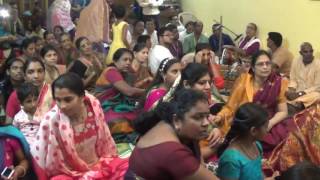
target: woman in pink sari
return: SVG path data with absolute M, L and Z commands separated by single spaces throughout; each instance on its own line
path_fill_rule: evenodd
M 166 94 L 173 85 L 176 79 L 179 75 L 181 70 L 181 66 L 180 62 L 176 59 L 172 59 L 166 58 L 168 59 L 165 59 L 160 63 L 159 68 L 155 77 L 153 81 L 149 87 L 147 91 L 148 93 L 146 99 L 144 103 L 144 111 L 148 111 L 152 109 L 157 105 L 159 100 Z
M 44 119 L 41 123 L 40 128 L 37 134 L 36 142 L 31 147 L 31 152 L 34 160 L 36 172 L 39 179 L 54 179 L 58 180 L 63 179 L 91 180 L 96 179 L 106 179 L 115 180 L 122 179 L 128 167 L 128 161 L 125 159 L 120 159 L 117 155 L 115 145 L 108 128 L 104 120 L 104 116 L 99 101 L 91 95 L 85 93 L 83 82 L 75 73 L 68 73 L 62 75 L 53 82 L 52 88 L 53 96 L 57 104 L 45 115 Z

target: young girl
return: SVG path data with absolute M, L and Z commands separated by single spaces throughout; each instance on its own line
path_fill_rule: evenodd
M 128 24 L 124 20 L 126 13 L 125 7 L 124 7 L 120 5 L 115 5 L 112 10 L 116 18 L 116 20 L 113 24 L 112 26 L 113 38 L 112 37 L 113 40 L 109 50 L 108 55 L 106 60 L 106 64 L 111 64 L 113 61 L 113 54 L 120 48 L 130 48 L 130 45 L 128 41 L 127 42 Z
M 17 94 L 20 104 L 23 108 L 14 116 L 13 125 L 17 127 L 22 133 L 26 138 L 28 143 L 31 144 L 35 141 L 36 135 L 38 131 L 40 124 L 40 122 L 36 121 L 33 120 L 33 116 L 36 110 L 37 106 L 37 101 L 39 94 L 38 88 L 30 83 L 23 83 L 17 90 Z
M 241 105 L 237 111 L 230 130 L 226 136 L 225 140 L 218 150 L 219 162 L 219 167 L 217 171 L 218 177 L 222 180 L 263 180 L 264 176 L 262 170 L 262 145 L 258 141 L 263 139 L 263 137 L 267 134 L 268 122 L 268 113 L 261 107 L 253 103 L 246 103 Z M 265 180 L 271 180 L 279 174 L 274 173 L 273 177 L 267 178 Z

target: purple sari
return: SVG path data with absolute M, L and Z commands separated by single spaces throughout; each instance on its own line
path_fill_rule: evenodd
M 281 86 L 282 78 L 274 73 L 272 73 L 268 78 L 264 85 L 264 87 L 258 91 L 256 93 L 253 98 L 253 102 L 260 105 L 267 110 L 270 119 L 277 113 L 278 99 L 279 96 L 281 91 Z M 262 143 L 265 157 L 268 157 L 273 149 L 284 139 L 288 136 L 289 131 L 291 131 L 293 127 L 293 122 L 291 117 L 288 117 L 277 124 L 272 128 L 261 143 Z

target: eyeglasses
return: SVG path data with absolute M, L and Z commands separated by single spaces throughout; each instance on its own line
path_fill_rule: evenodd
M 261 67 L 265 66 L 270 67 L 272 64 L 272 62 L 268 61 L 266 62 L 260 62 L 255 64 L 255 66 Z
M 304 53 L 313 53 L 313 50 L 309 50 L 308 52 L 308 50 L 305 50 L 301 52 Z

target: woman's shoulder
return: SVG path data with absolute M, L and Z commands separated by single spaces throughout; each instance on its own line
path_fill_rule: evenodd
M 167 142 L 162 142 L 158 144 L 153 145 L 146 147 L 140 147 L 136 146 L 135 151 L 139 151 L 140 153 L 138 154 L 142 155 L 146 155 L 148 156 L 153 154 L 160 158 L 160 159 L 173 158 L 171 157 L 177 158 L 182 157 L 193 156 L 193 154 L 191 150 L 184 145 L 179 142 L 173 141 L 165 141 Z

